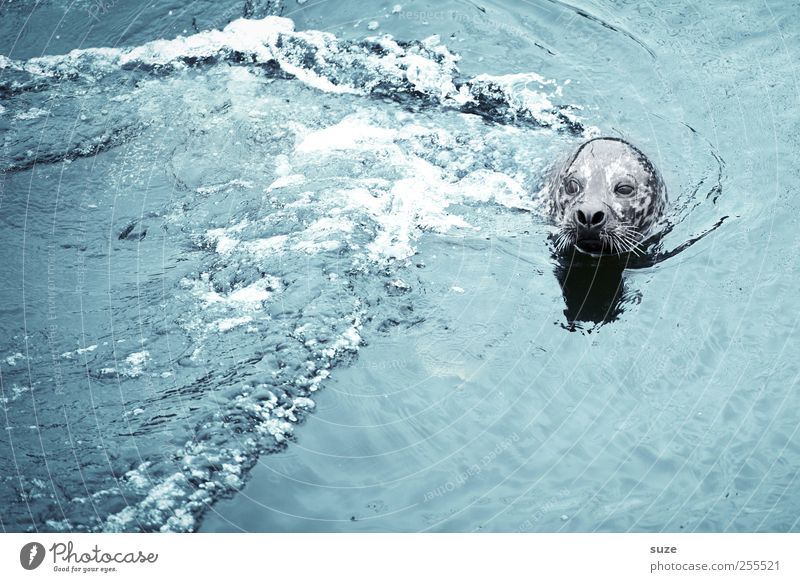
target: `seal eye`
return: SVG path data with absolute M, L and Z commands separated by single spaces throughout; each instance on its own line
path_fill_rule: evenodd
M 621 183 L 616 185 L 615 189 L 615 193 L 621 196 L 629 196 L 633 193 L 635 189 L 631 184 Z
M 580 184 L 575 178 L 569 178 L 565 183 L 564 189 L 566 193 L 573 196 L 579 192 L 581 188 L 580 189 Z

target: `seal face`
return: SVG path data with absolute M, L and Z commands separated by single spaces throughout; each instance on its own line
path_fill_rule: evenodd
M 622 139 L 605 137 L 589 140 L 578 147 L 554 176 L 550 186 L 555 222 L 559 230 L 554 240 L 557 251 L 565 251 L 573 246 L 579 251 L 594 256 L 643 252 L 642 244 L 661 216 L 666 206 L 666 190 L 657 169 L 640 150 Z

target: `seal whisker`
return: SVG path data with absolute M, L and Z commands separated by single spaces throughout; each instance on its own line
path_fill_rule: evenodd
M 628 251 L 630 246 L 626 238 L 624 238 L 623 234 L 617 230 L 613 230 L 612 233 L 614 239 L 617 243 L 621 251 Z
M 644 252 L 640 244 L 629 235 L 628 234 L 618 233 L 619 239 L 628 247 L 628 251 L 633 252 L 638 256 Z
M 559 231 L 555 236 L 553 242 L 556 251 L 560 251 L 561 249 L 562 242 L 564 237 L 564 233 L 563 231 Z
M 617 233 L 612 230 L 609 234 L 612 244 L 612 252 L 616 254 L 621 254 L 625 250 L 623 242 L 619 237 Z
M 620 224 L 616 226 L 614 230 L 618 232 L 620 235 L 624 235 L 632 240 L 636 240 L 641 237 L 641 233 L 634 226 Z
M 622 233 L 629 235 L 635 239 L 640 239 L 642 236 L 639 230 L 633 226 L 627 225 L 620 225 L 616 228 Z
M 559 232 L 555 237 L 553 241 L 554 249 L 555 247 L 556 252 L 560 252 L 561 250 L 562 245 L 563 237 L 564 236 L 562 232 Z
M 637 230 L 628 228 L 618 230 L 619 235 L 632 242 L 637 244 L 641 239 L 641 234 Z
M 617 249 L 617 238 L 615 237 L 613 232 L 604 232 L 600 234 L 600 240 L 603 241 L 603 248 L 607 247 L 611 250 L 611 254 L 618 254 L 619 252 Z
M 574 242 L 572 239 L 573 235 L 572 229 L 563 227 L 556 238 L 556 245 L 557 251 L 561 252 L 565 251 L 570 244 Z
M 564 237 L 562 243 L 562 251 L 566 250 L 573 242 L 571 235 L 568 232 Z
M 599 236 L 601 243 L 601 248 L 606 248 L 606 247 L 610 248 L 613 254 L 613 238 L 610 234 L 605 232 L 600 232 Z
M 616 235 L 619 239 L 627 244 L 636 244 L 636 242 L 632 235 L 626 232 L 620 230 L 616 232 Z
M 625 243 L 623 239 L 620 237 L 618 233 L 614 233 L 615 246 L 617 249 L 617 254 L 621 254 L 626 251 Z

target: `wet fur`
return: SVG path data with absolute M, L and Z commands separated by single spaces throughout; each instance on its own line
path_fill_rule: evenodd
M 646 180 L 638 181 L 635 194 L 629 198 L 622 199 L 625 209 L 621 212 L 613 207 L 619 205 L 620 200 L 614 200 L 615 204 L 604 204 L 610 217 L 599 236 L 602 243 L 601 254 L 622 255 L 626 254 L 641 255 L 645 253 L 646 240 L 663 215 L 667 201 L 666 189 L 658 171 L 641 150 L 622 139 L 605 137 L 592 139 L 580 145 L 553 173 L 548 185 L 554 222 L 558 229 L 553 239 L 556 252 L 563 254 L 575 246 L 577 239 L 577 226 L 573 216 L 575 210 L 585 197 L 590 196 L 609 198 L 609 193 L 585 191 L 574 197 L 565 192 L 565 179 L 573 174 L 573 167 L 587 148 L 593 146 L 622 149 L 639 166 L 635 168 L 637 174 L 646 176 Z M 604 145 L 597 142 L 612 142 Z M 587 160 L 580 160 L 585 165 Z

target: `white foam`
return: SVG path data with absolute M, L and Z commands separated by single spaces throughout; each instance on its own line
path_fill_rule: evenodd
M 267 300 L 272 296 L 272 292 L 266 289 L 266 282 L 264 280 L 236 290 L 230 293 L 224 298 L 215 292 L 208 293 L 203 299 L 208 303 L 212 303 L 220 301 L 229 304 L 233 304 L 245 309 L 259 309 L 262 303 Z
M 75 351 L 65 352 L 61 354 L 61 358 L 72 359 L 76 355 L 81 355 L 92 352 L 96 350 L 98 346 L 96 345 L 93 345 L 83 348 L 76 349 Z
M 218 306 L 243 311 L 256 311 L 262 309 L 264 302 L 269 300 L 273 296 L 274 290 L 280 289 L 280 281 L 273 277 L 266 276 L 246 286 L 237 288 L 227 293 L 221 293 L 215 290 L 207 277 L 197 280 L 183 279 L 182 285 L 189 288 L 199 297 L 206 307 L 211 306 Z
M 444 233 L 453 228 L 466 228 L 470 226 L 463 218 L 448 213 L 446 208 L 459 199 L 458 193 L 453 191 L 452 186 L 445 178 L 441 169 L 420 158 L 414 157 L 407 160 L 409 177 L 396 181 L 389 194 L 389 204 L 386 212 L 374 217 L 380 228 L 378 234 L 368 247 L 372 259 L 378 261 L 386 259 L 400 260 L 410 258 L 416 251 L 415 242 L 419 228 Z
M 262 256 L 275 254 L 281 252 L 285 247 L 289 237 L 286 235 L 276 235 L 266 238 L 243 242 L 240 247 L 240 249 L 252 254 Z
M 353 231 L 354 226 L 351 220 L 345 217 L 324 217 L 317 220 L 310 225 L 299 235 L 300 239 L 294 244 L 292 248 L 310 254 L 338 249 L 346 238 L 346 235 Z
M 549 95 L 560 95 L 562 89 L 555 80 L 546 78 L 532 72 L 497 76 L 485 74 L 477 76 L 470 81 L 475 87 L 483 83 L 494 85 L 502 91 L 507 102 L 519 112 L 525 112 L 544 122 L 557 126 L 562 123 L 554 112 L 555 106 L 550 99 Z
M 239 179 L 234 179 L 224 183 L 207 186 L 199 187 L 195 190 L 198 194 L 210 194 L 232 189 L 250 189 L 254 186 L 251 181 Z
M 315 403 L 312 399 L 304 397 L 298 397 L 293 399 L 293 404 L 298 407 L 306 409 L 311 409 L 315 408 Z
M 149 357 L 149 352 L 145 350 L 146 351 L 136 352 L 131 354 L 126 358 L 126 362 L 134 366 L 138 365 L 142 365 Z
M 357 114 L 347 117 L 337 124 L 309 133 L 296 149 L 301 153 L 319 152 L 323 153 L 345 149 L 373 149 L 378 146 L 391 144 L 396 136 L 396 131 L 371 125 Z
M 244 450 L 229 447 L 209 446 L 199 441 L 191 441 L 175 453 L 181 462 L 182 470 L 157 480 L 149 478 L 153 468 L 150 462 L 144 462 L 126 474 L 122 480 L 125 486 L 143 497 L 115 514 L 109 516 L 101 527 L 102 531 L 121 532 L 140 528 L 144 525 L 157 527 L 162 531 L 192 531 L 197 525 L 195 515 L 203 510 L 219 494 L 240 489 L 243 485 L 244 464 L 269 441 L 249 437 L 242 443 Z M 246 385 L 232 403 L 234 407 L 246 412 L 248 417 L 257 420 L 252 433 L 281 445 L 292 433 L 303 412 L 315 408 L 315 402 L 306 396 L 298 396 L 283 402 L 271 391 L 262 392 L 258 398 L 251 397 L 252 388 Z M 359 329 L 361 325 L 359 316 L 354 313 L 352 323 L 331 346 L 331 358 L 342 351 L 356 350 L 360 341 Z M 308 390 L 314 392 L 321 381 L 329 376 L 329 370 L 323 368 L 307 379 Z M 314 374 L 316 363 L 310 362 L 309 371 Z M 268 386 L 263 384 L 254 387 L 261 391 Z M 220 429 L 224 429 L 226 421 L 221 421 Z M 295 332 L 303 332 L 301 325 Z M 324 366 L 329 367 L 331 362 L 325 362 Z
M 517 180 L 506 174 L 495 171 L 481 169 L 467 175 L 457 183 L 457 188 L 466 199 L 485 202 L 494 202 L 508 208 L 533 210 L 535 205 L 531 197 Z
M 275 175 L 282 177 L 289 175 L 291 171 L 291 166 L 287 156 L 284 154 L 278 154 L 275 159 Z
M 377 88 L 396 87 L 400 93 L 413 92 L 430 96 L 447 106 L 461 107 L 469 103 L 479 103 L 488 87 L 491 99 L 496 99 L 498 88 L 509 105 L 510 115 L 530 114 L 541 124 L 559 127 L 575 120 L 567 109 L 554 106 L 549 96 L 560 97 L 564 87 L 535 73 L 498 76 L 483 75 L 464 82 L 457 81 L 459 57 L 448 50 L 436 35 L 403 47 L 388 35 L 370 37 L 364 40 L 380 45 L 381 55 L 370 47 L 340 41 L 332 34 L 316 30 L 295 31 L 292 20 L 272 15 L 259 20 L 237 19 L 221 30 L 212 30 L 168 40 L 156 40 L 134 48 L 104 48 L 76 49 L 65 55 L 39 57 L 22 62 L 3 59 L 0 67 L 20 70 L 36 75 L 59 78 L 66 74 L 81 77 L 92 81 L 121 67 L 155 67 L 184 68 L 199 60 L 228 59 L 235 55 L 253 63 L 276 63 L 284 71 L 309 86 L 331 93 L 368 94 Z M 349 72 L 357 68 L 362 74 L 354 76 Z M 378 21 L 372 21 L 368 27 L 374 29 Z
M 410 54 L 405 59 L 406 74 L 409 81 L 414 85 L 415 89 L 423 93 L 428 93 L 435 96 L 444 102 L 451 100 L 463 105 L 464 99 L 456 88 L 452 77 L 442 77 L 440 65 L 420 55 Z
M 53 77 L 68 71 L 92 79 L 122 67 L 150 66 L 155 67 L 185 67 L 182 62 L 188 60 L 203 60 L 235 53 L 248 55 L 253 62 L 267 63 L 274 60 L 287 72 L 309 85 L 325 91 L 343 93 L 358 93 L 354 87 L 338 85 L 306 68 L 300 67 L 290 61 L 291 54 L 280 47 L 282 36 L 315 46 L 323 60 L 336 40 L 332 34 L 318 31 L 294 32 L 294 24 L 290 19 L 270 16 L 259 20 L 243 19 L 234 20 L 222 30 L 212 30 L 168 40 L 157 40 L 132 48 L 102 48 L 76 49 L 65 55 L 38 57 L 21 63 L 4 58 L 0 67 L 21 70 L 37 75 Z
M 227 229 L 219 228 L 217 229 L 212 229 L 206 232 L 206 239 L 215 244 L 215 251 L 221 254 L 226 254 L 232 251 L 239 244 L 239 240 L 229 236 Z
M 29 120 L 44 116 L 48 114 L 48 111 L 39 108 L 33 107 L 28 110 L 24 112 L 17 113 L 14 117 L 14 119 L 19 120 Z
M 10 366 L 14 366 L 17 364 L 17 360 L 22 360 L 27 359 L 21 353 L 17 352 L 17 353 L 7 357 L 5 361 Z
M 356 317 L 353 322 L 337 339 L 331 346 L 322 350 L 322 354 L 328 358 L 332 358 L 343 352 L 356 352 L 361 342 L 360 330 L 362 326 L 360 317 Z
M 355 185 L 335 191 L 325 191 L 317 194 L 320 200 L 312 199 L 306 194 L 286 206 L 306 209 L 311 204 L 323 204 L 327 215 L 290 236 L 238 243 L 224 237 L 232 237 L 229 231 L 209 231 L 215 237 L 218 252 L 223 253 L 234 247 L 254 254 L 280 252 L 290 249 L 311 254 L 340 248 L 365 214 L 377 225 L 376 235 L 366 245 L 369 259 L 378 262 L 407 259 L 416 253 L 416 241 L 424 231 L 447 233 L 454 229 L 474 229 L 462 216 L 451 213 L 449 209 L 453 204 L 467 202 L 492 202 L 510 208 L 532 210 L 536 205 L 517 177 L 486 169 L 479 169 L 458 180 L 453 172 L 432 163 L 401 144 L 434 142 L 444 148 L 456 148 L 456 140 L 444 129 L 427 127 L 417 124 L 404 124 L 399 127 L 386 127 L 386 118 L 377 122 L 364 112 L 347 116 L 337 123 L 316 131 L 307 131 L 292 155 L 298 160 L 291 163 L 318 163 L 319 156 L 332 157 L 331 164 L 354 151 L 363 151 L 384 160 L 398 177 L 392 182 L 381 178 L 367 178 L 351 180 Z M 293 174 L 279 178 L 278 185 L 300 185 L 300 180 L 288 180 Z M 287 168 L 291 165 L 288 158 L 278 163 Z
M 290 175 L 282 175 L 275 180 L 267 187 L 266 191 L 270 192 L 277 189 L 285 188 L 291 186 L 299 185 L 305 182 L 305 176 L 298 174 L 292 174 Z
M 29 391 L 29 386 L 21 386 L 15 383 L 11 385 L 12 398 L 10 400 L 15 401 L 21 397 L 24 394 Z
M 239 317 L 235 317 L 223 319 L 214 322 L 212 325 L 217 331 L 226 332 L 251 322 L 254 320 L 251 316 L 243 316 Z
M 127 357 L 125 361 L 128 365 L 124 372 L 124 374 L 130 377 L 139 377 L 143 372 L 144 367 L 146 363 L 150 358 L 149 351 L 145 350 L 138 352 L 132 353 Z
M 216 253 L 224 254 L 228 254 L 239 244 L 239 240 L 232 236 L 242 232 L 249 224 L 249 220 L 245 219 L 236 224 L 225 228 L 217 228 L 208 230 L 204 236 L 206 242 L 215 246 Z

